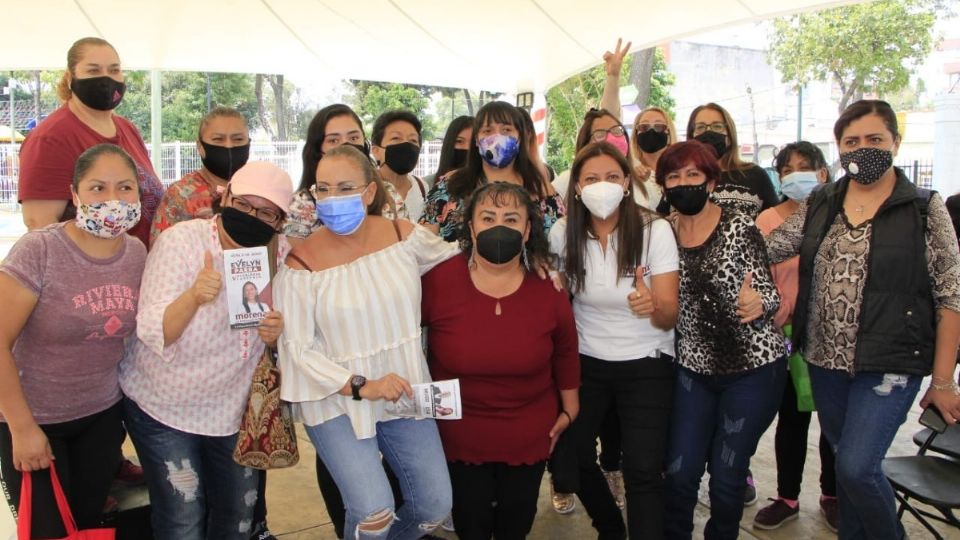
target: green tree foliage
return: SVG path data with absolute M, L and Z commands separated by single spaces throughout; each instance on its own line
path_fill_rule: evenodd
M 374 122 L 379 115 L 386 111 L 398 109 L 411 111 L 419 118 L 422 124 L 422 135 L 424 140 L 429 140 L 435 138 L 437 130 L 434 119 L 429 115 L 430 97 L 441 90 L 436 87 L 411 85 L 406 84 L 369 81 L 352 81 L 355 91 L 351 105 L 363 122 L 368 134 Z
M 822 11 L 775 19 L 770 37 L 769 58 L 782 74 L 784 82 L 802 86 L 813 80 L 832 81 L 838 85 L 841 95 L 838 109 L 843 111 L 847 104 L 869 91 L 880 96 L 900 90 L 908 86 L 910 75 L 929 53 L 934 42 L 933 27 L 938 14 L 943 8 L 940 0 L 878 0 Z
M 557 171 L 567 170 L 572 162 L 575 154 L 576 135 L 588 110 L 599 105 L 604 89 L 606 78 L 604 65 L 600 65 L 569 78 L 549 90 L 546 95 L 549 118 L 549 126 L 547 132 L 547 162 Z M 673 116 L 676 103 L 670 94 L 670 89 L 675 83 L 675 76 L 669 72 L 663 52 L 659 48 L 654 49 L 650 79 L 639 78 L 628 72 L 638 64 L 631 58 L 625 59 L 622 65 L 620 81 L 633 81 L 636 85 L 649 84 L 649 101 L 645 103 L 637 103 L 640 107 L 655 106 L 662 108 Z

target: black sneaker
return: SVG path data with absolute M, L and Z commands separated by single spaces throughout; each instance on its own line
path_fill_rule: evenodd
M 748 469 L 746 479 L 746 488 L 744 492 L 744 506 L 751 506 L 757 502 L 758 498 L 756 487 L 752 474 Z
M 759 529 L 768 530 L 777 529 L 787 522 L 798 518 L 799 514 L 799 504 L 795 509 L 781 499 L 767 499 L 773 501 L 771 504 L 759 510 L 754 519 L 753 523 L 753 527 Z

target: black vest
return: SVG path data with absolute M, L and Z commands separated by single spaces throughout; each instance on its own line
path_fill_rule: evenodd
M 933 365 L 936 331 L 935 310 L 927 264 L 925 235 L 927 207 L 931 191 L 916 188 L 897 168 L 896 184 L 890 198 L 882 204 L 873 219 L 867 263 L 867 274 L 861 306 L 854 365 L 856 372 L 883 372 L 928 375 Z M 805 341 L 814 267 L 817 251 L 841 209 L 850 179 L 843 178 L 817 190 L 810 196 L 799 256 L 799 290 L 793 318 L 794 343 L 803 348 Z

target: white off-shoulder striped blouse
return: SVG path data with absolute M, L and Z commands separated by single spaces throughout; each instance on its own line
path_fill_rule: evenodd
M 320 271 L 312 271 L 282 266 L 272 284 L 276 309 L 284 314 L 284 330 L 279 343 L 279 365 L 282 375 L 281 398 L 291 403 L 295 419 L 307 425 L 316 425 L 345 414 L 350 418 L 356 436 L 361 439 L 375 436 L 377 422 L 396 419 L 385 412 L 386 401 L 356 401 L 337 393 L 355 373 L 372 380 L 394 372 L 413 384 L 431 381 L 421 346 L 420 329 L 421 275 L 459 252 L 458 244 L 446 242 L 422 226 L 417 225 L 405 240 L 346 264 Z

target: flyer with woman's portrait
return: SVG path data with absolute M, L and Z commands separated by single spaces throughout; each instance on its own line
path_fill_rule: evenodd
M 224 267 L 226 275 L 226 292 L 228 298 L 230 329 L 256 327 L 267 311 L 271 311 L 269 289 L 270 280 L 267 247 L 257 247 L 228 250 L 224 250 Z

